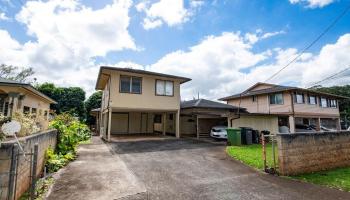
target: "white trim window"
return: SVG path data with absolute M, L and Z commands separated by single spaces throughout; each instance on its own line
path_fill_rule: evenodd
M 174 83 L 173 81 L 157 80 L 156 81 L 156 95 L 161 96 L 174 96 Z
M 311 105 L 316 105 L 317 104 L 317 100 L 316 96 L 310 95 L 308 97 L 308 103 Z
M 297 93 L 296 91 L 295 96 L 295 103 L 300 104 L 304 104 L 304 94 L 302 93 Z
M 329 100 L 330 104 L 330 107 L 333 108 L 337 108 L 337 100 L 333 99 L 332 99 Z
M 270 104 L 274 105 L 275 104 L 283 104 L 283 94 L 281 93 L 273 93 L 275 94 L 271 94 L 269 95 L 270 99 Z
M 142 92 L 142 78 L 138 77 L 125 76 L 123 75 L 121 76 L 120 77 L 120 93 L 124 93 L 141 94 Z
M 321 97 L 320 100 L 320 106 L 324 108 L 327 108 L 328 106 L 328 102 L 326 98 Z

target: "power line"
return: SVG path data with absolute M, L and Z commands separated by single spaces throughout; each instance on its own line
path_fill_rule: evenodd
M 350 3 L 343 12 L 338 16 L 335 19 L 320 35 L 307 46 L 293 59 L 283 67 L 267 79 L 266 80 L 265 82 L 267 82 L 274 78 L 276 76 L 282 71 L 288 67 L 297 60 L 309 49 L 323 37 L 330 29 L 334 27 L 339 20 L 350 10 Z
M 335 77 L 341 74 L 350 69 L 350 67 L 348 67 L 344 69 L 339 72 L 336 73 L 330 76 L 326 77 L 326 78 L 319 81 L 315 82 L 308 86 L 311 87 L 315 86 L 327 80 L 330 80 L 338 77 Z

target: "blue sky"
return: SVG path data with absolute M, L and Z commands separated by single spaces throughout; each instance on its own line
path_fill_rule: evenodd
M 138 68 L 185 76 L 194 80 L 182 86 L 182 98 L 187 99 L 191 98 L 199 92 L 204 98 L 215 99 L 243 90 L 258 81 L 263 81 L 273 73 L 283 66 L 319 34 L 350 4 L 350 0 L 250 0 L 134 0 L 79 0 L 23 1 L 0 0 L 0 45 L 0 63 L 34 67 L 36 72 L 35 76 L 39 82 L 49 81 L 64 86 L 82 86 L 89 94 L 93 93 L 99 65 L 106 65 Z M 350 59 L 347 53 L 350 49 L 350 13 L 348 13 L 313 47 L 299 60 L 271 82 L 277 83 L 307 86 L 350 65 Z M 327 85 L 348 83 L 348 79 L 340 79 Z

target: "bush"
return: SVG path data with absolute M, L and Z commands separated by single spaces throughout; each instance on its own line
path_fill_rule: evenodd
M 21 129 L 19 133 L 17 133 L 17 136 L 21 137 L 29 135 L 36 133 L 40 131 L 40 127 L 36 124 L 38 124 L 37 120 L 39 120 L 33 115 L 29 114 L 25 114 L 18 112 L 17 112 L 13 115 L 12 120 L 18 121 L 21 125 Z
M 81 123 L 78 119 L 74 117 L 69 114 L 65 113 L 57 116 L 50 124 L 50 127 L 57 129 L 58 133 L 58 138 L 56 151 L 49 149 L 46 154 L 47 161 L 46 165 L 49 172 L 54 172 L 66 165 L 69 161 L 74 160 L 76 153 L 76 148 L 79 143 L 90 139 L 91 135 L 89 128 L 85 124 Z

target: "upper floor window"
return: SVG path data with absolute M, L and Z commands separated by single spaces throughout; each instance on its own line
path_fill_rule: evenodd
M 138 77 L 125 76 L 121 76 L 120 79 L 120 92 L 122 93 L 126 93 L 141 94 L 142 88 L 142 78 Z
M 308 103 L 312 105 L 316 105 L 317 103 L 316 96 L 309 95 L 308 99 Z
M 252 96 L 252 101 L 255 102 L 257 101 L 257 96 L 255 95 Z
M 320 106 L 325 108 L 328 107 L 328 102 L 326 98 L 322 98 L 321 96 L 320 101 Z
M 174 94 L 174 85 L 173 81 L 156 80 L 156 95 L 165 96 L 173 96 Z
M 277 93 L 273 94 L 270 94 L 270 104 L 283 104 L 283 94 L 281 93 Z
M 330 107 L 335 108 L 337 108 L 337 100 L 332 99 L 328 101 L 330 102 Z
M 297 93 L 296 91 L 295 96 L 295 103 L 302 104 L 304 103 L 304 94 L 302 93 Z

